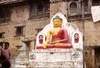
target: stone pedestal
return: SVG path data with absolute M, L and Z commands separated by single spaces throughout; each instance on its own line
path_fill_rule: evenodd
M 23 45 L 19 50 L 20 53 L 19 54 L 15 59 L 15 64 L 21 65 L 25 65 L 28 61 L 29 55 L 28 54 L 28 50 L 27 46 L 23 43 Z
M 29 60 L 30 64 L 29 67 L 39 68 L 43 67 L 44 68 L 55 68 L 53 67 L 60 68 L 66 68 L 64 67 L 71 68 L 83 68 L 83 59 L 82 50 L 78 49 L 49 49 L 47 50 L 33 50 L 29 55 Z

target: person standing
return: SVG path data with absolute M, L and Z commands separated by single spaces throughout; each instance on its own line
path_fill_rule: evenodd
M 0 45 L 0 68 L 2 68 L 2 65 L 6 59 L 7 58 L 3 55 L 2 51 L 2 47 Z
M 3 55 L 7 58 L 6 59 L 2 65 L 2 68 L 10 68 L 11 66 L 11 54 L 9 48 L 9 43 L 7 41 L 5 44 L 4 50 L 1 51 L 3 51 Z

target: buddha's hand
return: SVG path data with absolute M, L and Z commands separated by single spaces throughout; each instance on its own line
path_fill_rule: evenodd
M 43 47 L 45 50 L 49 42 L 47 40 L 44 44 L 43 42 Z
M 58 46 L 59 43 L 56 43 L 53 45 Z
M 57 46 L 59 43 L 59 41 L 55 41 L 50 43 L 53 44 Z
M 44 50 L 47 46 L 47 44 L 45 42 L 43 45 Z

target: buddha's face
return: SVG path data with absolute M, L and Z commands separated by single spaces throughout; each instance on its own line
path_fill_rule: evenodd
M 53 22 L 54 27 L 61 27 L 62 23 L 62 20 L 58 18 L 59 19 L 54 19 Z

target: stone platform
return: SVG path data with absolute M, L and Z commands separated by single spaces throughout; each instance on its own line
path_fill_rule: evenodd
M 29 64 L 30 62 L 29 67 L 36 68 L 83 68 L 83 57 L 82 50 L 80 49 L 49 49 L 45 50 L 41 49 L 42 50 L 38 49 L 40 50 L 36 49 L 32 51 L 29 55 Z

